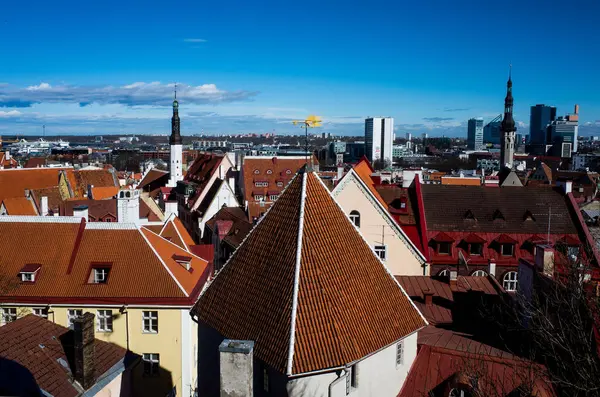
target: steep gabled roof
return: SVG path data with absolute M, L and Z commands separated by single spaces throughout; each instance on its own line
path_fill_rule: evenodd
M 368 160 L 363 157 L 353 168 L 354 171 L 363 182 L 368 188 L 373 195 L 384 207 L 384 208 L 388 208 L 388 206 L 384 199 L 381 196 L 378 191 L 375 187 L 375 184 L 371 176 L 373 172 L 373 170 Z
M 170 241 L 174 244 L 183 249 L 189 252 L 191 246 L 195 245 L 195 243 L 182 223 L 173 213 L 166 221 L 163 226 L 157 234 L 166 239 Z
M 222 239 L 232 246 L 233 248 L 237 248 L 252 229 L 252 223 L 248 221 L 248 218 L 244 210 L 238 207 L 223 207 L 205 224 L 210 230 L 214 232 L 216 227 L 214 226 L 221 221 L 227 221 L 232 222 L 231 227 L 226 235 Z M 221 234 L 221 230 L 218 232 Z
M 315 174 L 301 170 L 290 183 L 272 207 L 233 255 L 220 273 L 202 295 L 194 309 L 199 318 L 227 338 L 254 340 L 257 357 L 284 374 L 294 375 L 341 366 L 358 360 L 409 335 L 427 324 L 406 294 L 375 254 Z

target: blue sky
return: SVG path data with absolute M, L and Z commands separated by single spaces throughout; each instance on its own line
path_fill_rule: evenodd
M 575 103 L 581 104 L 581 135 L 600 133 L 600 29 L 598 22 L 599 1 L 438 1 L 281 1 L 106 1 L 99 3 L 76 1 L 3 2 L 0 12 L 0 134 L 39 134 L 44 123 L 48 134 L 169 133 L 172 84 L 179 81 L 183 133 L 296 132 L 289 120 L 317 113 L 326 121 L 322 131 L 352 135 L 362 134 L 365 116 L 393 115 L 398 133 L 466 136 L 466 120 L 471 117 L 492 118 L 502 111 L 509 62 L 513 64 L 515 117 L 522 132 L 528 132 L 529 106 L 539 103 L 556 105 L 560 114 L 571 112 Z

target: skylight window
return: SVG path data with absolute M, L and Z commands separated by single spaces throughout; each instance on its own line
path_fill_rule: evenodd
M 92 268 L 90 274 L 88 278 L 88 283 L 99 284 L 107 284 L 108 280 L 111 269 L 111 263 L 92 263 Z

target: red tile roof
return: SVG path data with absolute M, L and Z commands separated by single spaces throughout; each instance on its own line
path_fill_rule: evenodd
M 17 197 L 13 198 L 6 198 L 0 203 L 4 205 L 8 215 L 37 215 L 37 211 L 33 202 L 25 197 Z
M 72 397 L 79 396 L 80 392 L 73 384 L 72 374 L 74 370 L 69 365 L 74 359 L 71 352 L 73 348 L 73 331 L 37 316 L 30 314 L 16 321 L 0 327 L 0 358 L 4 361 L 0 375 L 0 382 L 9 389 L 3 388 L 5 392 L 9 390 L 19 390 L 19 387 L 26 387 L 28 379 L 23 377 L 23 367 L 31 374 L 33 383 L 29 387 L 37 385 L 42 390 L 56 397 Z M 112 343 L 105 342 L 95 339 L 94 344 L 95 378 L 97 379 L 108 371 L 116 364 L 125 359 L 128 354 L 126 350 Z M 6 383 L 8 377 L 20 380 L 14 384 Z M 11 367 L 16 369 L 11 372 Z
M 555 395 L 551 385 L 543 375 L 545 369 L 534 363 L 516 357 L 507 352 L 473 340 L 470 335 L 464 334 L 430 326 L 419 332 L 419 351 L 406 380 L 398 397 L 429 397 L 436 391 L 450 389 L 451 385 L 456 382 L 466 383 L 467 386 L 476 381 L 482 395 L 497 396 L 508 396 L 522 385 L 526 387 L 533 386 L 534 390 L 532 394 L 540 397 L 550 397 Z
M 280 156 L 271 158 L 263 157 L 245 157 L 242 170 L 244 189 L 244 198 L 248 203 L 248 209 L 249 219 L 258 219 L 272 205 L 268 191 L 280 193 L 294 176 L 299 169 L 306 164 L 306 158 Z M 254 183 L 259 181 L 268 183 L 266 186 L 256 187 Z M 255 199 L 255 195 L 262 195 L 264 200 L 261 204 Z M 313 162 L 318 165 L 318 159 L 313 156 Z M 281 186 L 277 186 L 277 182 L 281 182 Z
M 282 373 L 298 374 L 341 366 L 353 362 L 389 345 L 423 327 L 426 323 L 407 296 L 356 229 L 315 174 L 301 171 L 290 183 L 273 206 L 233 255 L 227 264 L 199 299 L 194 311 L 201 320 L 228 338 L 254 340 L 256 356 Z
M 352 167 L 354 171 L 368 188 L 376 199 L 382 204 L 384 208 L 388 208 L 388 205 L 379 193 L 375 187 L 375 183 L 371 176 L 374 171 L 369 162 L 366 158 L 362 158 L 357 164 Z
M 213 232 L 216 230 L 216 225 L 220 222 L 226 221 L 231 223 L 231 227 L 229 227 L 227 233 L 222 237 L 223 229 L 219 226 L 219 237 L 233 248 L 237 248 L 253 227 L 252 223 L 248 221 L 247 215 L 241 208 L 235 207 L 225 207 L 220 209 L 214 217 L 207 221 L 206 227 Z
M 92 198 L 95 200 L 100 200 L 107 199 L 115 197 L 118 193 L 120 189 L 120 187 L 116 186 L 106 186 L 98 187 L 94 186 L 91 190 L 92 190 Z
M 43 157 L 32 157 L 27 160 L 27 161 L 24 166 L 24 168 L 37 168 L 45 166 L 47 160 Z
M 0 219 L 0 273 L 16 277 L 23 266 L 32 263 L 42 264 L 34 284 L 21 285 L 0 297 L 0 301 L 37 302 L 51 303 L 56 302 L 147 302 L 189 305 L 211 272 L 207 262 L 195 256 L 192 261 L 192 272 L 187 271 L 172 259 L 172 254 L 191 255 L 185 251 L 148 230 L 116 224 L 84 223 L 73 223 L 62 218 L 37 217 L 35 221 Z M 101 285 L 87 283 L 93 263 L 112 263 L 109 282 Z
M 162 237 L 170 241 L 179 247 L 189 252 L 191 246 L 196 245 L 189 233 L 185 228 L 180 219 L 173 215 L 167 220 L 162 228 L 158 234 Z

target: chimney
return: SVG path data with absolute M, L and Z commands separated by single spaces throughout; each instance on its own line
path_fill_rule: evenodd
M 228 180 L 230 189 L 231 189 L 234 194 L 235 194 L 236 191 L 235 186 L 235 177 L 229 177 Z
M 537 269 L 547 276 L 552 277 L 554 276 L 554 252 L 552 248 L 548 245 L 537 245 L 535 252 L 535 264 Z
M 7 150 L 5 153 L 5 160 L 7 160 L 7 161 L 11 159 L 11 156 L 10 151 Z
M 40 215 L 43 216 L 48 216 L 49 212 L 48 207 L 48 197 L 46 196 L 42 196 L 40 200 Z
M 577 115 L 579 114 L 579 105 L 577 104 L 575 104 L 574 109 L 574 114 Z
M 451 286 L 455 286 L 457 283 L 458 272 L 456 270 L 452 270 L 448 273 L 450 273 L 449 280 Z
M 494 260 L 490 260 L 489 263 L 488 274 L 492 276 L 495 276 L 496 274 L 496 264 Z
M 94 342 L 95 338 L 94 331 L 94 313 L 87 312 L 82 316 L 74 319 L 74 350 L 74 378 L 85 390 L 89 389 L 95 382 L 95 347 Z
M 344 168 L 343 164 L 339 163 L 337 167 L 337 179 L 338 183 L 342 178 L 344 173 Z
M 78 205 L 73 208 L 73 216 L 80 218 L 84 218 L 87 222 L 89 220 L 88 213 L 88 206 L 86 205 Z
M 426 306 L 431 306 L 432 304 L 433 292 L 430 290 L 426 290 L 422 293 L 424 293 L 425 302 Z
M 559 181 L 557 184 L 557 185 L 562 187 L 565 195 L 571 193 L 572 191 L 572 186 L 573 182 L 571 181 Z
M 220 397 L 253 397 L 253 355 L 254 341 L 232 340 L 226 339 L 219 345 L 220 365 Z

